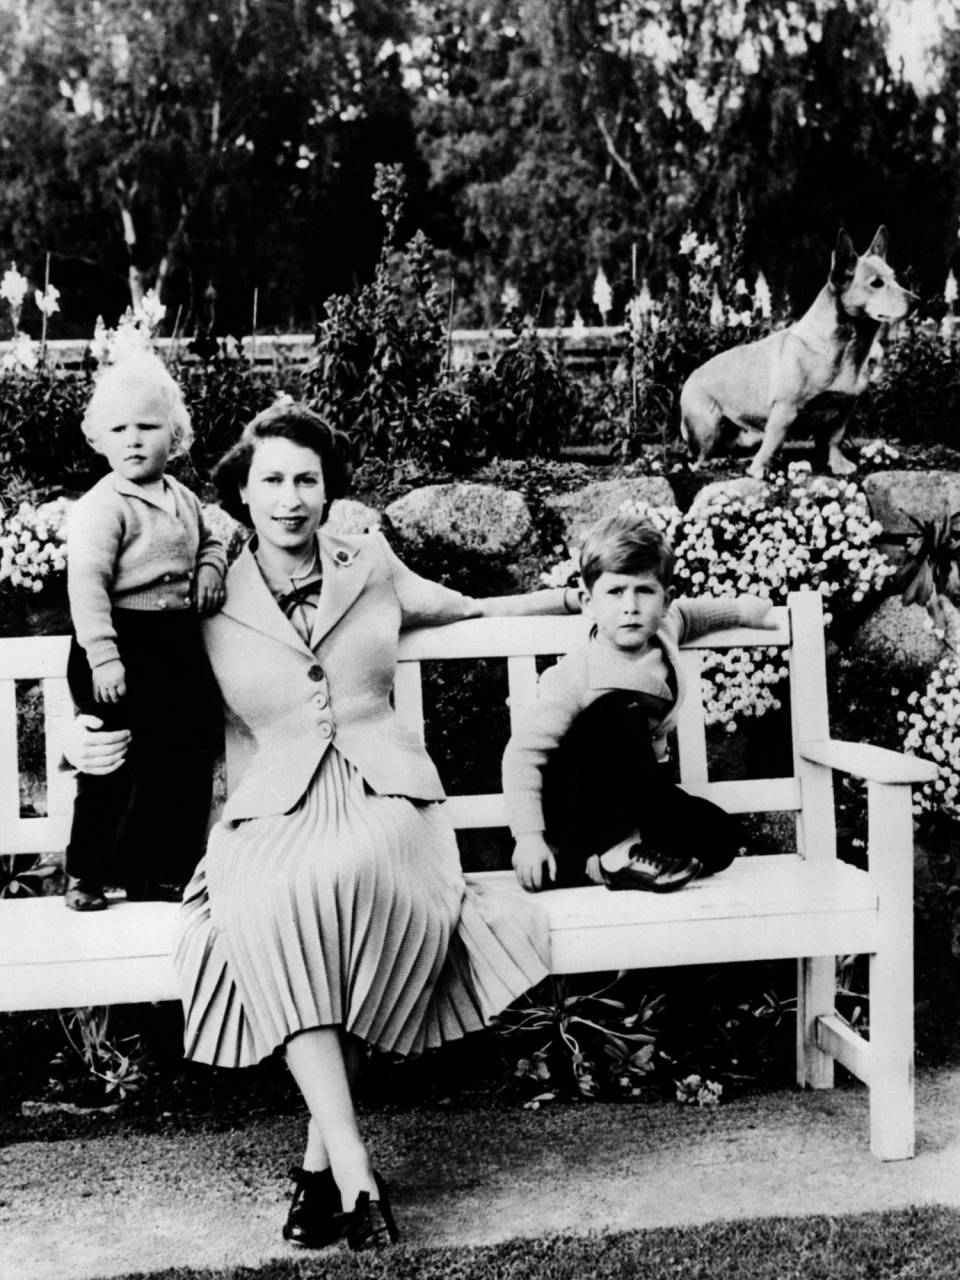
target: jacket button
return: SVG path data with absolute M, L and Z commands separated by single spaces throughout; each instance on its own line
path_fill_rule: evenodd
M 319 726 L 319 732 L 321 737 L 326 738 L 331 738 L 333 735 L 333 725 L 328 721 L 322 721 Z
M 313 665 L 308 670 L 307 674 L 309 679 L 314 682 L 319 682 L 323 680 L 325 676 L 323 668 L 318 665 Z
M 323 709 L 327 707 L 328 703 L 328 698 L 324 693 L 320 692 L 313 696 L 313 702 L 318 708 Z
M 169 573 L 163 575 L 162 580 L 168 584 L 171 580 L 171 576 Z

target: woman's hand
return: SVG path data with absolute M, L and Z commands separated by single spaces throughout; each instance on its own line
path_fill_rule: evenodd
M 129 729 L 104 730 L 102 721 L 95 716 L 83 714 L 76 717 L 68 729 L 62 747 L 63 757 L 77 770 L 85 774 L 106 775 L 116 771 L 124 763 L 131 738 Z
M 218 570 L 209 565 L 202 565 L 197 572 L 196 601 L 198 611 L 202 614 L 212 613 L 221 607 L 225 598 L 225 590 L 222 576 Z
M 541 832 L 519 836 L 516 840 L 512 864 L 519 881 L 526 890 L 533 892 L 546 887 L 556 880 L 556 861 L 553 851 Z

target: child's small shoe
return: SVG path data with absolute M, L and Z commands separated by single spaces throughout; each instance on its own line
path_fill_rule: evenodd
M 696 858 L 669 857 L 651 848 L 638 845 L 633 848 L 629 861 L 623 866 L 611 871 L 604 867 L 601 859 L 600 869 L 604 884 L 609 890 L 637 890 L 664 893 L 680 889 L 701 871 L 701 862 Z
M 65 904 L 68 909 L 80 912 L 100 911 L 106 909 L 108 904 L 101 887 L 97 886 L 73 876 L 68 876 L 65 897 Z

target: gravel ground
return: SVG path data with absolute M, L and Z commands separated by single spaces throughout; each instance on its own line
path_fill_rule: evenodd
M 442 1109 L 367 1113 L 363 1121 L 383 1172 L 395 1188 L 394 1202 L 406 1241 L 417 1244 L 488 1243 L 525 1236 L 702 1223 L 722 1219 L 779 1215 L 836 1214 L 937 1203 L 960 1207 L 960 1068 L 922 1075 L 918 1083 L 918 1156 L 912 1161 L 882 1164 L 868 1153 L 866 1090 L 853 1087 L 815 1094 L 782 1091 L 702 1110 L 673 1104 L 568 1106 L 536 1113 L 515 1109 Z M 284 1171 L 298 1157 L 303 1122 L 284 1116 L 255 1118 L 241 1127 L 188 1134 L 113 1133 L 107 1119 L 98 1135 L 10 1144 L 0 1152 L 0 1279 L 5 1280 L 89 1280 L 174 1265 L 249 1266 L 291 1252 L 279 1237 L 288 1187 Z

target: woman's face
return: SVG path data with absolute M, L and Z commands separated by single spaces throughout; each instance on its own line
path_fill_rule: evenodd
M 261 543 L 291 557 L 300 557 L 313 538 L 320 523 L 326 502 L 326 496 L 321 457 L 311 449 L 280 437 L 270 437 L 256 444 L 246 483 L 240 487 L 240 497 L 248 508 L 251 521 Z

